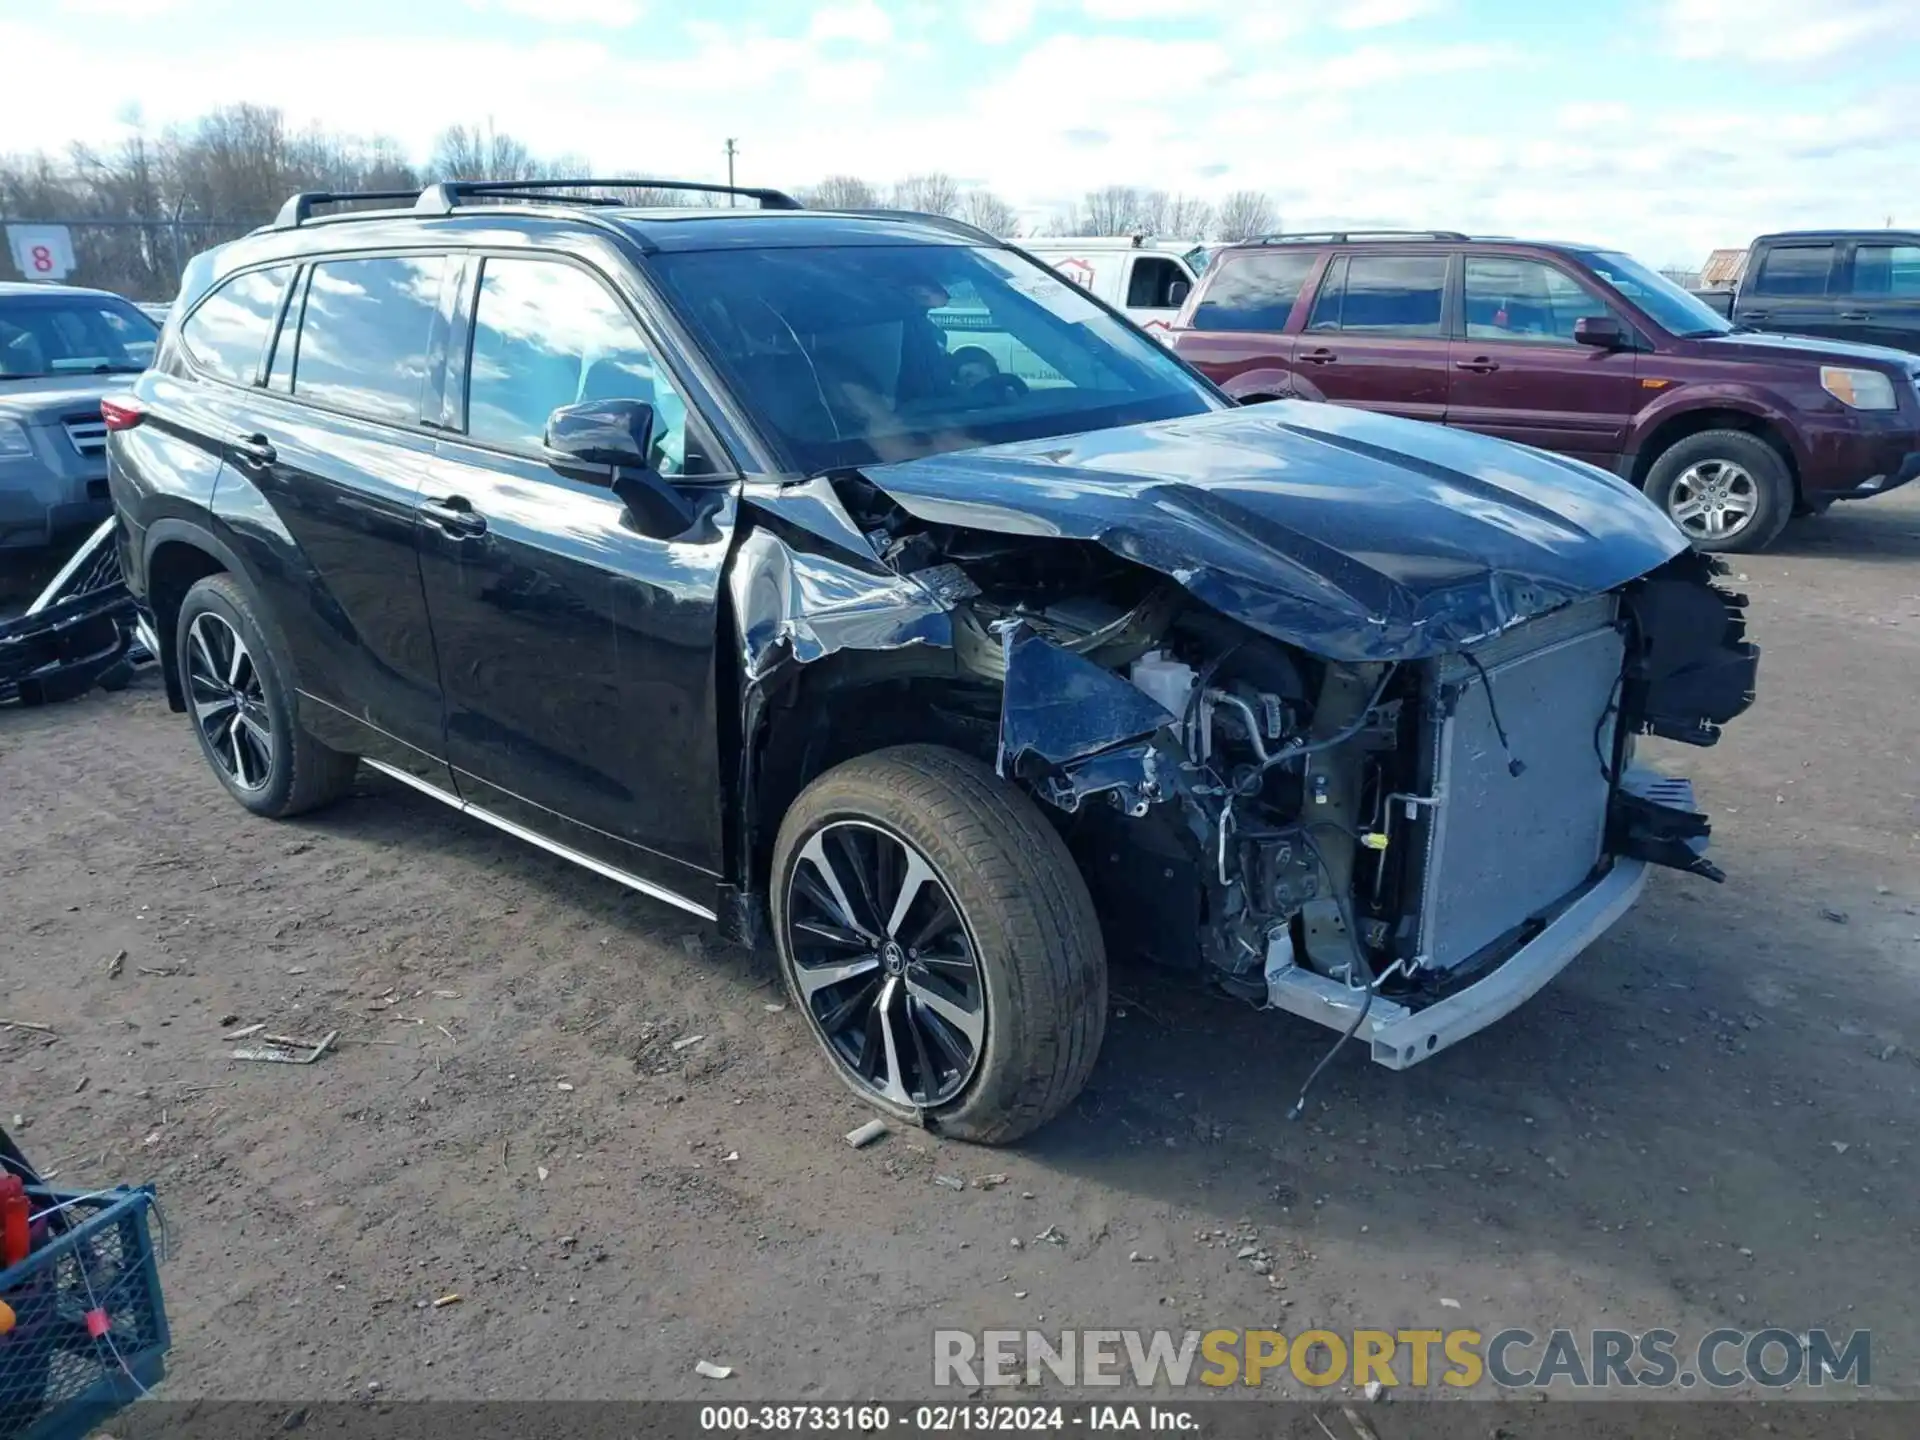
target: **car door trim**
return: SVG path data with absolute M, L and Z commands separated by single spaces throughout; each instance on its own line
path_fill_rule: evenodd
M 362 756 L 363 764 L 441 802 L 460 813 L 473 816 L 525 842 L 650 897 L 689 912 L 710 922 L 718 921 L 716 912 L 685 896 L 564 845 L 384 762 Z

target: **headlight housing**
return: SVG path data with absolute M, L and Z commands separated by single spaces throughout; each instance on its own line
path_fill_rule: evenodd
M 1822 388 L 1844 405 L 1861 411 L 1889 411 L 1896 409 L 1897 403 L 1892 377 L 1881 371 L 1837 366 L 1823 366 L 1820 373 Z
M 29 456 L 33 453 L 30 441 L 23 426 L 19 422 L 0 418 L 0 459 L 17 458 Z

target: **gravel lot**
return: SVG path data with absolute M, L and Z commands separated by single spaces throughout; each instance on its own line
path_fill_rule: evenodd
M 1920 489 L 1793 526 L 1773 554 L 1737 561 L 1764 653 L 1761 702 L 1714 751 L 1666 748 L 1656 757 L 1695 776 L 1728 885 L 1661 874 L 1629 920 L 1518 1016 L 1401 1076 L 1344 1054 L 1297 1125 L 1283 1117 L 1328 1034 L 1120 967 L 1108 1044 L 1078 1109 L 1018 1149 L 993 1153 L 903 1132 L 856 1153 L 841 1138 L 867 1115 L 833 1078 L 779 992 L 771 959 L 728 947 L 673 913 L 371 776 L 351 802 L 294 824 L 254 821 L 220 792 L 150 672 L 128 693 L 0 717 L 0 1016 L 52 1025 L 56 1035 L 0 1027 L 0 1108 L 25 1115 L 18 1138 L 64 1185 L 151 1178 L 161 1187 L 171 1232 L 172 1398 L 257 1395 L 431 1397 L 915 1397 L 931 1392 L 931 1326 L 1403 1327 L 1872 1327 L 1876 1389 L 1919 1397 L 1914 1137 L 1920 1041 Z M 342 1032 L 339 1050 L 310 1068 L 230 1063 L 222 1031 L 258 1020 L 283 1033 Z M 1246 1236 L 1272 1260 L 1271 1279 L 1239 1257 Z M 725 1383 L 695 1376 L 698 1358 L 735 1367 Z

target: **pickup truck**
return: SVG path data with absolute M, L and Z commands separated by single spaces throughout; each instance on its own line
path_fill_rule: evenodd
M 1814 335 L 1920 352 L 1920 232 L 1886 230 L 1810 231 L 1763 235 L 1753 242 L 1738 289 L 1700 290 L 1695 295 L 1740 326 L 1775 333 Z

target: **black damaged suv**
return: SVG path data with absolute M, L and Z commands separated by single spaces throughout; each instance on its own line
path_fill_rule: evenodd
M 1637 734 L 1708 744 L 1750 702 L 1756 653 L 1711 561 L 1625 483 L 1577 461 L 1363 412 L 1287 402 L 1240 409 L 1157 342 L 1035 260 L 975 229 L 919 215 L 804 212 L 779 192 L 739 191 L 758 208 L 639 211 L 574 184 L 435 184 L 401 210 L 314 213 L 346 196 L 295 196 L 274 225 L 192 262 L 151 371 L 103 405 L 126 575 L 161 636 L 168 690 L 222 785 L 255 813 L 285 817 L 342 796 L 359 764 L 751 941 L 770 931 L 795 1000 L 842 1078 L 879 1108 L 979 1141 L 1011 1140 L 1054 1115 L 1086 1080 L 1105 1027 L 1107 944 L 1123 944 L 1237 995 L 1320 1022 L 1394 1069 L 1417 1063 L 1516 1008 L 1632 904 L 1651 862 L 1716 877 L 1689 788 L 1634 764 Z

